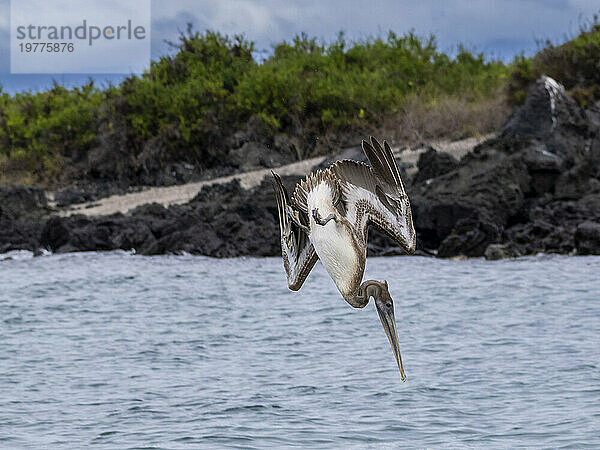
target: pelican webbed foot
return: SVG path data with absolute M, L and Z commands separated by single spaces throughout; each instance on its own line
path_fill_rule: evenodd
M 333 213 L 329 214 L 325 219 L 322 219 L 318 211 L 318 209 L 313 209 L 312 214 L 314 219 L 317 224 L 323 226 L 327 224 L 330 220 L 334 220 L 337 223 L 338 220 L 336 215 Z
M 310 234 L 310 230 L 306 225 L 302 224 L 299 216 L 299 212 L 297 210 L 293 210 L 289 205 L 286 205 L 286 213 L 292 222 L 305 232 L 305 233 Z

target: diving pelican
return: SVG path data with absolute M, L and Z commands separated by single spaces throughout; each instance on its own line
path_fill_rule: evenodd
M 408 253 L 413 253 L 416 246 L 416 238 L 409 200 L 404 188 L 397 165 L 389 145 L 384 141 L 383 148 L 375 138 L 371 137 L 371 142 L 362 141 L 362 147 L 371 165 L 349 160 L 338 161 L 326 169 L 316 171 L 297 184 L 293 196 L 289 196 L 278 175 L 273 172 L 275 193 L 278 208 L 283 261 L 289 288 L 294 291 L 299 290 L 315 263 L 319 258 L 344 299 L 354 308 L 364 308 L 373 296 L 379 317 L 392 348 L 403 381 L 406 381 L 400 353 L 393 304 L 386 281 L 367 280 L 361 283 L 366 265 L 368 225 L 373 224 L 395 239 Z

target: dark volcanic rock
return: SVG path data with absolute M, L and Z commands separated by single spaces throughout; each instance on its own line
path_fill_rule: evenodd
M 113 195 L 122 195 L 127 193 L 140 191 L 142 188 L 138 186 L 129 186 L 126 184 L 117 183 L 109 181 L 100 181 L 91 183 L 79 181 L 58 190 L 54 192 L 54 199 L 58 207 L 64 207 L 74 204 L 95 201 Z
M 276 167 L 294 162 L 294 157 L 292 153 L 288 152 L 278 152 L 274 151 L 267 145 L 251 141 L 245 143 L 239 148 L 231 150 L 229 154 L 231 164 L 242 171 L 248 171 L 266 167 Z
M 37 218 L 47 215 L 50 211 L 48 207 L 44 190 L 38 187 L 20 186 L 10 186 L 0 187 L 0 217 L 4 217 L 12 219 L 12 220 L 26 218 L 30 219 Z
M 266 178 L 260 185 L 249 191 L 242 189 L 238 181 L 205 187 L 190 203 L 166 208 L 157 204 L 145 205 L 137 208 L 127 215 L 117 214 L 105 217 L 91 218 L 82 216 L 62 217 L 53 217 L 45 223 L 40 233 L 40 245 L 58 253 L 70 251 L 91 251 L 115 249 L 134 250 L 143 254 L 180 253 L 184 252 L 219 257 L 228 257 L 244 255 L 266 256 L 279 254 L 279 232 L 275 202 L 270 179 Z M 284 177 L 284 182 L 290 190 L 298 181 L 298 177 Z
M 529 188 L 527 192 L 528 196 L 539 196 L 549 192 L 553 192 L 564 162 L 563 158 L 547 150 L 545 145 L 541 143 L 535 143 L 522 150 L 521 159 L 527 168 L 530 176 L 530 181 Z
M 44 191 L 40 187 L 9 186 L 0 188 L 0 253 L 24 249 L 34 251 L 38 248 L 38 240 L 41 228 L 40 221 L 51 211 L 48 207 Z
M 413 207 L 415 225 L 420 243 L 420 248 L 439 249 L 440 256 L 454 256 L 460 254 L 471 256 L 482 256 L 488 244 L 496 242 L 505 226 L 522 215 L 529 178 L 526 168 L 518 161 L 514 161 L 506 154 L 491 149 L 485 152 L 465 156 L 457 169 L 413 187 L 414 194 L 411 198 Z
M 422 153 L 419 157 L 417 164 L 418 171 L 413 180 L 413 184 L 424 182 L 427 180 L 443 175 L 457 168 L 459 164 L 458 160 L 451 155 L 447 153 L 440 152 L 430 146 L 429 146 L 426 152 Z
M 87 202 L 97 199 L 92 196 L 86 191 L 82 189 L 78 189 L 74 187 L 68 187 L 55 191 L 54 198 L 58 207 L 62 207 L 67 206 L 74 204 Z
M 594 222 L 589 221 L 578 224 L 575 235 L 575 244 L 579 254 L 600 254 L 600 222 Z
M 0 253 L 16 250 L 27 250 L 34 251 L 39 248 L 38 242 L 41 228 L 40 222 L 25 219 L 12 220 L 4 216 L 0 216 Z
M 569 158 L 583 154 L 585 141 L 590 138 L 593 126 L 584 112 L 565 90 L 563 86 L 547 76 L 542 76 L 530 89 L 525 104 L 515 110 L 501 131 L 498 138 L 504 149 L 512 153 L 520 151 L 524 144 L 534 141 L 544 143 L 547 151 L 564 158 Z
M 46 222 L 41 232 L 40 241 L 40 245 L 52 251 L 55 251 L 62 246 L 68 243 L 69 239 L 69 231 L 65 225 L 66 220 L 59 217 L 53 217 Z
M 482 144 L 460 161 L 455 168 L 441 174 L 427 174 L 426 165 L 420 168 L 424 173 L 415 177 L 411 195 L 417 234 L 421 248 L 438 249 L 438 256 L 482 256 L 487 252 L 490 257 L 548 252 L 571 253 L 577 244 L 575 232 L 581 222 L 588 220 L 596 220 L 600 214 L 600 140 L 599 135 L 600 113 L 588 114 L 579 107 L 562 87 L 546 76 L 531 87 L 526 103 L 514 112 L 497 137 Z M 595 252 L 593 243 L 587 244 L 588 228 L 584 227 L 579 233 L 583 250 Z M 430 150 L 428 157 L 438 157 Z M 509 249 L 501 253 L 500 248 Z
M 438 250 L 438 256 L 443 257 L 447 257 L 459 255 L 472 256 L 482 256 L 489 245 L 493 243 L 499 242 L 501 234 L 501 227 L 497 224 L 491 221 L 476 216 L 458 221 L 452 230 L 451 234 L 446 237 L 442 242 Z
M 438 248 L 441 243 L 451 232 L 458 221 L 472 216 L 477 213 L 473 206 L 464 204 L 451 198 L 436 200 L 435 198 L 418 195 L 410 196 L 414 225 L 417 232 L 418 241 L 417 244 L 419 249 L 425 249 L 434 250 Z

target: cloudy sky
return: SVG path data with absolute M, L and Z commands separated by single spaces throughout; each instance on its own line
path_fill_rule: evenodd
M 458 43 L 496 58 L 509 60 L 518 53 L 532 54 L 537 47 L 536 41 L 549 39 L 556 43 L 576 34 L 579 26 L 600 11 L 600 2 L 595 0 L 363 0 L 281 0 L 151 0 L 152 29 L 152 57 L 156 58 L 170 50 L 163 40 L 174 40 L 189 21 L 199 30 L 210 29 L 229 34 L 242 33 L 255 42 L 258 50 L 268 53 L 273 44 L 290 39 L 301 32 L 326 40 L 332 40 L 341 29 L 351 40 L 374 36 L 385 36 L 390 29 L 400 34 L 412 29 L 419 35 L 436 34 L 440 49 L 452 52 Z M 86 80 L 89 75 L 11 75 L 9 48 L 10 0 L 0 0 L 0 83 L 6 92 L 45 89 L 54 79 L 67 85 L 77 84 Z M 118 81 L 121 76 L 91 75 L 99 82 L 106 80 Z M 67 0 L 54 0 L 63 3 Z

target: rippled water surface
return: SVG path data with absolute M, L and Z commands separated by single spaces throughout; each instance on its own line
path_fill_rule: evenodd
M 216 260 L 189 256 L 140 257 L 123 253 L 86 254 L 34 257 L 18 254 L 0 262 L 0 448 L 81 448 L 93 445 L 108 448 L 286 447 L 290 446 L 338 448 L 421 447 L 600 446 L 600 258 L 548 256 L 491 262 L 480 260 L 454 261 L 409 257 L 369 259 L 368 278 L 387 279 L 395 302 L 399 336 L 408 382 L 402 383 L 389 345 L 372 303 L 363 310 L 353 310 L 344 302 L 321 266 L 317 266 L 299 293 L 287 290 L 280 258 Z

